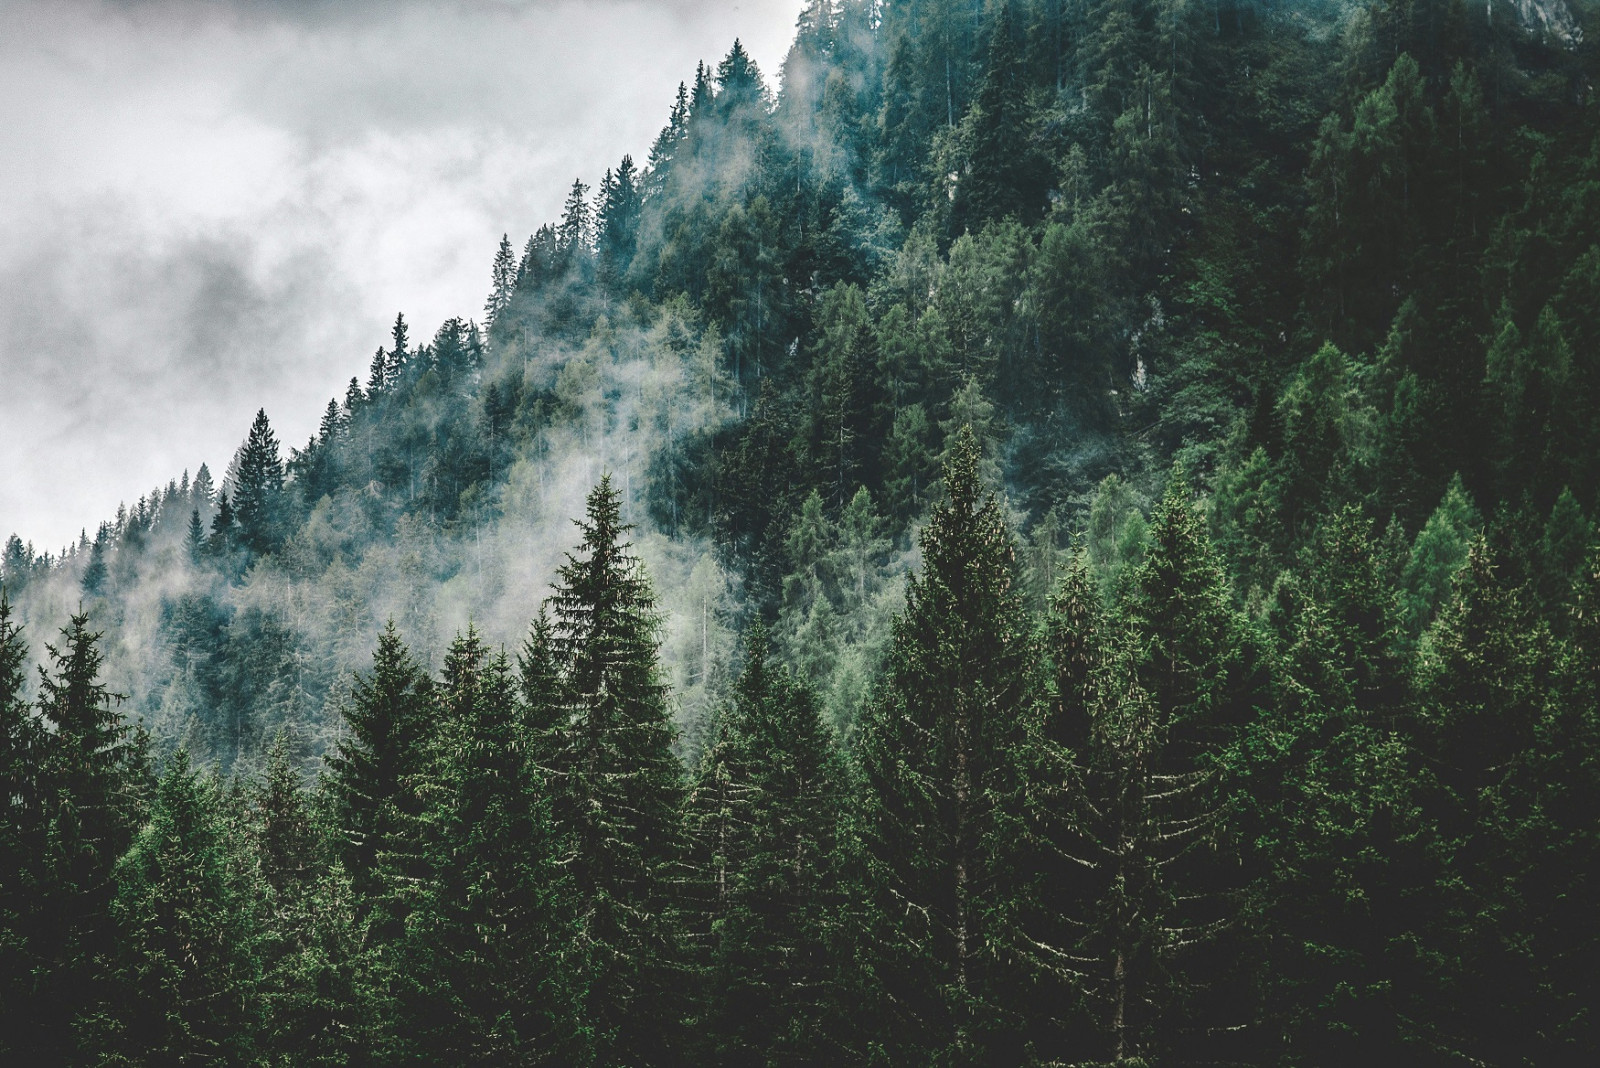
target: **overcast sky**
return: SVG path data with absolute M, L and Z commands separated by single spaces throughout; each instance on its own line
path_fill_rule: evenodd
M 258 407 L 265 407 L 286 446 L 304 444 L 325 405 L 383 342 L 398 310 L 422 341 L 449 315 L 480 317 L 493 253 L 503 231 L 518 245 L 539 223 L 555 218 L 574 176 L 592 185 L 626 152 L 641 162 L 666 118 L 677 82 L 692 78 L 697 59 L 714 63 L 739 36 L 771 80 L 787 48 L 801 0 L 0 0 L 0 475 L 0 540 L 13 531 L 51 552 L 154 487 L 206 461 L 219 479 Z

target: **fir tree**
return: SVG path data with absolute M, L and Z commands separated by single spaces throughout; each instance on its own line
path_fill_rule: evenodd
M 46 843 L 44 832 L 39 762 L 46 739 L 24 695 L 28 650 L 20 628 L 13 621 L 9 594 L 0 586 L 0 1002 L 20 1020 L 27 1011 L 33 991 L 33 970 L 37 962 L 32 919 L 43 902 L 39 901 Z M 0 1055 L 21 1056 L 21 1034 L 0 1033 Z
M 833 1030 L 835 964 L 830 920 L 842 907 L 836 868 L 836 840 L 843 781 L 831 738 L 809 689 L 769 661 L 765 630 L 758 623 L 747 636 L 744 665 L 730 704 L 720 713 L 717 738 L 702 760 L 688 804 L 696 933 L 705 945 L 705 1009 L 714 1039 L 712 1057 L 719 1063 L 750 1063 L 752 1051 L 764 1051 L 769 1062 L 810 1063 L 835 1051 L 840 1037 Z
M 70 1020 L 105 995 L 102 972 L 117 947 L 108 915 L 115 889 L 113 870 L 141 821 L 142 788 L 146 771 L 143 739 L 125 724 L 115 706 L 121 699 L 99 679 L 104 656 L 99 647 L 101 635 L 88 629 L 88 616 L 80 611 L 62 631 L 62 645 L 46 645 L 50 668 L 40 667 L 39 713 L 48 730 L 40 757 L 41 807 L 50 846 L 40 889 L 41 906 L 35 928 L 37 997 L 18 1045 L 30 1050 L 30 1063 L 57 1063 L 72 1043 Z
M 993 923 L 1015 893 L 1014 879 L 999 861 L 999 844 L 1013 815 L 1003 801 L 1016 795 L 1018 750 L 1028 703 L 1028 630 L 1015 575 L 1014 549 L 997 501 L 981 488 L 978 441 L 968 426 L 956 433 L 945 475 L 945 496 L 921 536 L 925 571 L 910 583 L 878 692 L 863 716 L 858 755 L 865 782 L 860 819 L 876 906 L 875 954 L 889 1018 L 884 1038 L 897 1059 L 976 1058 L 984 1048 L 1005 1049 L 1007 979 L 997 965 L 1008 936 Z
M 280 499 L 284 482 L 284 470 L 277 439 L 263 410 L 258 410 L 248 435 L 237 456 L 234 486 L 233 509 L 239 526 L 240 545 L 254 553 L 265 553 L 276 549 L 280 536 Z
M 485 328 L 492 330 L 496 321 L 509 306 L 517 284 L 517 262 L 507 233 L 502 238 L 492 265 L 490 292 L 485 305 Z
M 384 897 L 395 890 L 388 877 L 417 872 L 422 803 L 417 792 L 431 752 L 433 726 L 428 710 L 430 685 L 405 647 L 391 621 L 379 637 L 370 675 L 358 676 L 345 716 L 349 732 L 328 762 L 337 851 L 362 902 L 381 906 L 393 918 L 404 911 L 404 904 Z
M 679 858 L 682 773 L 671 751 L 673 731 L 656 663 L 656 601 L 625 536 L 617 494 L 606 475 L 588 498 L 581 544 L 562 567 L 550 604 L 553 613 L 551 647 L 561 672 L 567 739 L 561 758 L 558 827 L 570 837 L 572 856 L 568 862 L 578 903 L 578 950 L 586 959 L 584 1018 L 592 1028 L 601 1062 L 667 1063 L 678 1054 L 672 1026 L 675 981 L 669 974 L 676 952 L 670 871 Z
M 219 782 L 192 770 L 182 749 L 173 757 L 155 792 L 150 819 L 115 868 L 116 889 L 110 913 L 119 937 L 113 958 L 116 1001 L 81 1025 L 88 1045 L 109 1059 L 131 1064 L 246 1063 L 254 1058 L 260 1024 L 257 892 L 253 868 L 238 869 L 229 852 L 240 844 L 230 843 Z

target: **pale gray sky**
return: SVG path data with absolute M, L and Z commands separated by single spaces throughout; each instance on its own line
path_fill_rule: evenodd
M 449 315 L 481 317 L 491 258 L 503 230 L 518 244 L 540 223 L 555 217 L 574 176 L 592 184 L 626 152 L 642 163 L 679 83 L 741 38 L 772 81 L 804 0 L 568 0 L 0 0 L 0 354 L 0 540 L 13 531 L 51 552 L 156 485 L 206 460 L 219 478 L 257 408 L 264 406 L 287 446 L 304 444 L 327 400 L 366 365 L 399 310 L 422 341 Z

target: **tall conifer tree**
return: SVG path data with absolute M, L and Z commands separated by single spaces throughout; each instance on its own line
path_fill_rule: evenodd
M 579 903 L 578 946 L 586 961 L 584 1017 L 593 1031 L 601 1063 L 669 1064 L 678 1053 L 674 1028 L 677 981 L 670 973 L 677 951 L 671 871 L 680 859 L 682 772 L 671 750 L 673 730 L 657 663 L 655 599 L 621 522 L 619 498 L 606 475 L 588 498 L 580 545 L 561 567 L 550 603 L 553 617 L 550 645 L 560 671 L 566 738 L 560 762 L 559 822 L 573 850 L 568 866 Z
M 874 947 L 890 1025 L 885 1037 L 897 1060 L 978 1060 L 986 1047 L 1003 1048 L 1005 978 L 999 973 L 1006 937 L 994 923 L 1017 888 L 1000 861 L 999 841 L 1013 816 L 1005 804 L 1016 793 L 1018 748 L 1028 712 L 1028 626 L 1016 578 L 1015 553 L 999 504 L 979 481 L 979 445 L 969 426 L 956 434 L 945 475 L 945 497 L 922 534 L 924 572 L 910 583 L 878 692 L 863 716 L 858 754 L 865 787 L 860 817 L 877 911 Z

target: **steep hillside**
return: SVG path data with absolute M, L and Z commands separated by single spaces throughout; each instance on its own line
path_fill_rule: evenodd
M 1600 120 L 1593 8 L 1589 4 L 1124 0 L 815 0 L 770 80 L 738 45 L 681 87 L 656 142 L 570 193 L 563 216 L 494 254 L 486 303 L 419 340 L 403 317 L 305 445 L 285 449 L 262 412 L 230 464 L 158 487 L 58 556 L 10 538 L 2 562 L 5 797 L 76 798 L 69 735 L 121 769 L 92 784 L 108 822 L 82 856 L 125 931 L 163 918 L 164 821 L 191 819 L 217 854 L 214 893 L 272 913 L 275 945 L 236 961 L 219 926 L 200 974 L 271 992 L 270 1006 L 147 1042 L 129 1011 L 162 949 L 73 943 L 93 922 L 70 919 L 3 981 L 48 1001 L 36 976 L 115 957 L 129 985 L 72 1026 L 88 1049 L 219 1048 L 248 1033 L 249 1055 L 491 1063 L 1586 1063 L 1596 1051 L 1588 884 L 1595 870 L 1600 466 Z M 286 860 L 271 837 L 312 805 L 319 835 Z M 222 997 L 161 988 L 174 1021 Z M 17 885 L 60 889 L 61 871 L 41 859 Z M 184 762 L 262 785 L 252 802 Z M 95 684 L 123 694 L 124 742 Z

